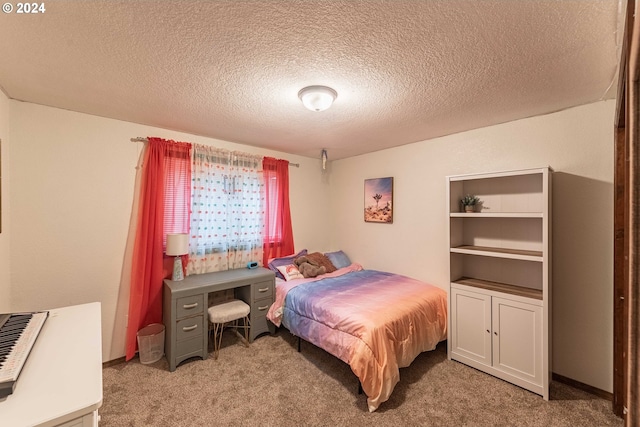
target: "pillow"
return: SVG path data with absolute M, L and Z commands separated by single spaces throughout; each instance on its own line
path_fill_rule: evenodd
M 295 279 L 300 279 L 305 277 L 301 274 L 296 265 L 292 264 L 288 264 L 290 265 L 286 265 L 277 267 L 277 268 L 284 278 L 287 281 Z
M 324 266 L 326 270 L 326 273 L 330 273 L 336 271 L 336 267 L 332 263 L 325 255 L 319 252 L 315 252 L 306 255 L 306 258 L 319 266 Z
M 325 253 L 326 256 L 335 267 L 337 269 L 343 268 L 349 266 L 351 262 L 348 256 L 341 250 L 339 251 Z
M 277 267 L 293 264 L 293 260 L 298 257 L 307 254 L 307 249 L 303 249 L 303 250 L 296 254 L 292 255 L 286 257 L 274 258 L 268 261 L 268 268 L 272 270 L 278 278 L 284 279 L 284 277 Z

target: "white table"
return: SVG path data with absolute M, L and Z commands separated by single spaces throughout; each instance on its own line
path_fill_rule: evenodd
M 102 403 L 101 305 L 98 302 L 49 310 L 49 316 L 45 323 L 19 376 L 13 393 L 0 403 L 0 425 L 4 427 L 48 426 L 81 427 L 98 426 L 98 409 Z

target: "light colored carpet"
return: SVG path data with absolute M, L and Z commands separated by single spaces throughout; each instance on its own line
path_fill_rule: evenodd
M 368 413 L 365 395 L 358 395 L 358 382 L 348 365 L 313 345 L 302 341 L 302 353 L 297 353 L 296 340 L 286 329 L 280 329 L 275 336 L 262 336 L 246 349 L 230 331 L 225 333 L 219 359 L 196 360 L 183 363 L 171 374 L 166 359 L 147 365 L 140 364 L 138 359 L 103 369 L 104 393 L 103 406 L 99 411 L 102 427 L 131 426 L 349 426 L 572 426 L 622 426 L 623 422 L 612 413 L 611 402 L 557 382 L 552 383 L 550 401 L 545 401 L 539 396 L 462 364 L 447 360 L 443 343 L 434 351 L 420 354 L 410 367 L 401 369 L 401 379 L 389 400 L 373 413 Z

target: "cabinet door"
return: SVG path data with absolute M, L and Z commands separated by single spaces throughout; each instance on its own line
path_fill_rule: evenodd
M 542 307 L 501 298 L 493 297 L 493 364 L 495 368 L 537 385 L 542 385 Z
M 471 359 L 491 367 L 491 304 L 491 299 L 489 295 L 453 288 L 451 292 L 452 322 L 452 353 Z

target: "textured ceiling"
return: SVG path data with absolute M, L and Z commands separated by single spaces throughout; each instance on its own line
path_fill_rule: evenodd
M 327 148 L 330 158 L 337 159 L 563 109 L 615 97 L 622 11 L 618 0 L 557 0 L 297 1 L 45 1 L 46 12 L 38 14 L 0 14 L 0 86 L 9 98 L 318 158 L 322 148 Z M 309 85 L 327 85 L 338 91 L 338 99 L 328 111 L 314 113 L 305 109 L 297 97 L 298 90 Z

